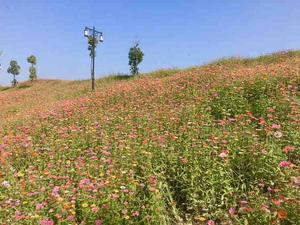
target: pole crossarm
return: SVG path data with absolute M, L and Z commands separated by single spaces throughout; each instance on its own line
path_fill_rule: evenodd
M 84 36 L 91 37 L 96 36 L 96 37 L 104 35 L 103 34 L 103 33 L 94 29 L 94 28 L 85 27 L 85 32 L 88 32 L 84 34 L 86 35 Z

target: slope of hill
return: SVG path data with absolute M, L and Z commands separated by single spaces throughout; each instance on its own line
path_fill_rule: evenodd
M 122 80 L 110 78 L 99 80 L 96 93 L 89 92 L 89 82 L 39 81 L 33 84 L 27 83 L 21 88 L 0 91 L 0 164 L 0 224 L 211 224 L 296 224 L 299 219 L 299 193 L 300 177 L 299 172 L 300 124 L 300 51 L 293 51 L 250 59 L 224 59 L 202 67 L 183 70 L 161 71 L 131 79 Z

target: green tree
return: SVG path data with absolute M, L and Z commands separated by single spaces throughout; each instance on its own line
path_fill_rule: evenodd
M 13 87 L 15 87 L 17 85 L 17 81 L 15 77 L 17 75 L 19 75 L 20 71 L 20 67 L 17 62 L 16 60 L 11 60 L 10 62 L 10 66 L 7 70 L 8 73 L 12 74 L 14 78 L 12 82 Z
M 98 42 L 97 38 L 90 37 L 88 38 L 88 42 L 89 46 L 88 49 L 90 52 L 90 57 L 94 56 L 93 55 L 93 50 L 94 52 L 95 57 L 96 55 L 96 49 L 95 49 L 98 43 Z
M 139 43 L 137 43 L 132 47 L 130 48 L 129 53 L 129 62 L 130 68 L 132 75 L 137 75 L 139 73 L 138 64 L 140 64 L 143 60 L 144 54 L 140 48 L 139 45 Z
M 36 67 L 35 69 L 34 65 L 36 65 L 37 61 L 36 57 L 34 55 L 30 55 L 27 59 L 27 62 L 31 64 L 31 67 L 29 69 L 29 77 L 32 82 L 34 80 L 37 79 Z
M 29 77 L 31 81 L 38 79 L 37 78 L 36 72 L 36 68 L 32 66 L 29 68 L 29 73 L 30 73 Z

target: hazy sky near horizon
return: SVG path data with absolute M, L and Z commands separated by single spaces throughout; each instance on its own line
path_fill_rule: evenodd
M 31 54 L 36 55 L 38 60 L 37 69 L 40 78 L 63 79 L 88 79 L 90 75 L 90 60 L 87 48 L 87 41 L 83 34 L 84 26 L 94 26 L 104 34 L 105 42 L 97 47 L 96 68 L 97 77 L 115 73 L 129 73 L 128 60 L 128 51 L 134 41 L 138 40 L 146 56 L 139 68 L 143 73 L 161 68 L 184 67 L 199 65 L 221 57 L 236 56 L 254 56 L 286 49 L 300 49 L 300 0 L 212 0 L 208 1 L 200 0 L 68 0 L 0 0 L 0 48 L 3 52 L 0 61 L 2 68 L 0 72 L 0 84 L 10 84 L 11 77 L 6 71 L 10 60 L 16 59 L 21 67 L 21 72 L 17 79 L 22 80 L 28 79 L 28 70 L 29 66 L 25 58 Z

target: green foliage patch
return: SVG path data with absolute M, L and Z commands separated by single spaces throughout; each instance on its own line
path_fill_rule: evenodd
M 217 89 L 213 94 L 213 98 L 209 105 L 211 109 L 211 113 L 215 119 L 221 119 L 233 117 L 247 112 L 251 112 L 256 118 L 265 117 L 268 113 L 268 109 L 272 108 L 276 110 L 276 115 L 280 120 L 284 120 L 286 116 L 290 111 L 289 101 L 285 98 L 281 92 L 281 88 L 279 80 L 274 78 L 275 79 L 265 80 L 261 79 L 253 81 L 247 81 L 226 87 Z

